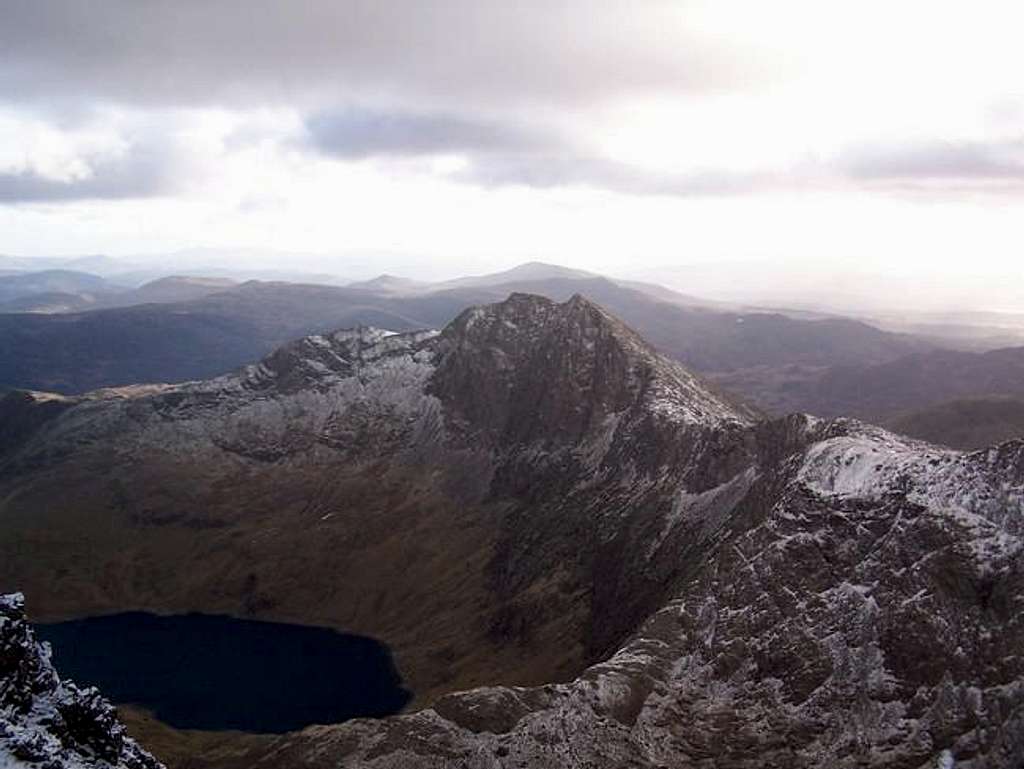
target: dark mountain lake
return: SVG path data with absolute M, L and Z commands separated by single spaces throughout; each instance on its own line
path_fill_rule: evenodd
M 412 697 L 403 687 L 387 646 L 372 638 L 339 633 L 329 629 L 198 614 L 163 616 L 134 612 L 35 626 L 38 638 L 52 643 L 54 662 L 60 675 L 82 685 L 95 685 L 113 703 L 138 705 L 151 710 L 158 719 L 176 728 L 279 733 L 318 723 L 338 723 L 354 717 L 380 717 L 398 712 Z

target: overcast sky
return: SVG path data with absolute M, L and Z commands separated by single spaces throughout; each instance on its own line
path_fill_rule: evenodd
M 395 265 L 441 277 L 542 259 L 614 273 L 641 273 L 649 268 L 721 260 L 772 263 L 783 269 L 853 269 L 892 273 L 1019 275 L 1024 215 L 1024 4 L 1012 2 L 922 0 L 568 1 L 270 0 L 5 0 L 0 8 L 0 253 L 30 255 L 158 252 L 197 247 L 257 247 L 324 254 L 324 268 L 343 273 L 345 255 L 379 253 L 382 270 Z

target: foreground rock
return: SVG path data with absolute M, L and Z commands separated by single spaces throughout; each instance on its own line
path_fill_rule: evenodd
M 0 767 L 18 767 L 46 769 L 162 769 L 162 765 L 126 735 L 113 707 L 93 688 L 82 689 L 69 681 L 62 681 L 52 666 L 48 647 L 36 641 L 24 612 L 24 598 L 19 594 L 0 595 Z

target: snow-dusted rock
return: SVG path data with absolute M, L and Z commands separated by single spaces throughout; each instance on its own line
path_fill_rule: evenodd
M 70 681 L 62 681 L 52 666 L 48 644 L 37 642 L 25 616 L 23 595 L 18 594 L 0 595 L 0 766 L 4 769 L 24 768 L 53 769 L 161 769 L 162 765 L 125 734 L 114 709 L 95 688 L 80 688 Z
M 377 722 L 366 721 L 283 738 L 253 765 L 299 764 L 312 752 L 333 754 L 342 767 L 534 767 L 712 767 L 719 769 L 850 767 L 1013 769 L 1024 765 L 1024 570 L 1020 561 L 1024 442 L 966 455 L 942 451 L 846 420 L 826 422 L 797 417 L 762 426 L 762 466 L 705 495 L 680 495 L 665 526 L 680 525 L 695 514 L 703 526 L 677 554 L 682 560 L 701 553 L 668 599 L 611 658 L 588 669 L 572 683 L 531 689 L 487 688 L 449 695 L 427 711 Z M 805 446 L 771 460 L 770 434 L 781 444 L 803 430 Z M 744 498 L 713 507 L 718 518 L 705 518 L 700 507 L 707 494 Z

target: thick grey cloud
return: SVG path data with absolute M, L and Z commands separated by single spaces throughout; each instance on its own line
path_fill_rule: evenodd
M 526 102 L 565 105 L 597 101 L 623 93 L 636 94 L 654 90 L 686 91 L 746 87 L 762 79 L 756 62 L 712 40 L 686 34 L 678 18 L 685 0 L 657 0 L 636 4 L 598 0 L 558 0 L 516 3 L 505 0 L 438 0 L 432 3 L 403 0 L 134 0 L 4 0 L 0 28 L 0 99 L 46 104 L 61 100 L 175 104 L 276 103 L 309 105 L 342 99 L 423 105 L 504 105 Z
M 934 142 L 862 146 L 835 157 L 769 169 L 740 171 L 709 167 L 686 173 L 655 172 L 618 163 L 566 145 L 537 152 L 496 152 L 471 154 L 472 164 L 462 175 L 463 180 L 488 186 L 518 184 L 542 188 L 577 185 L 601 188 L 632 195 L 658 195 L 679 197 L 744 195 L 759 192 L 824 190 L 849 182 L 867 186 L 881 185 L 910 194 L 987 190 L 999 193 L 1018 193 L 1024 185 L 1024 140 L 994 140 L 990 142 Z
M 172 158 L 159 149 L 153 147 L 135 146 L 123 155 L 94 159 L 89 163 L 90 174 L 68 181 L 45 176 L 33 170 L 0 172 L 0 203 L 8 204 L 50 202 L 65 202 L 93 199 L 116 199 L 149 197 L 167 193 L 173 189 Z
M 285 106 L 305 115 L 305 147 L 342 160 L 448 154 L 464 155 L 468 166 L 454 178 L 485 187 L 520 185 L 534 187 L 586 186 L 639 195 L 728 195 L 853 183 L 868 187 L 902 184 L 952 188 L 960 182 L 1004 187 L 1024 181 L 1024 159 L 1017 144 L 960 143 L 858 148 L 808 167 L 742 172 L 711 168 L 683 175 L 638 169 L 601 157 L 582 140 L 605 112 L 591 109 L 622 96 L 661 95 L 671 99 L 708 91 L 757 88 L 781 73 L 782 63 L 766 60 L 734 41 L 713 40 L 686 29 L 688 0 L 523 0 L 301 0 L 5 0 L 0 15 L 0 101 L 19 109 L 49 107 L 88 116 L 90 107 L 112 103 L 133 106 L 124 113 L 173 113 L 175 106 L 251 107 L 257 105 Z M 92 163 L 93 175 L 67 184 L 26 172 L 0 174 L 0 201 L 133 197 L 156 194 L 168 188 L 172 173 L 167 165 L 140 157 Z
M 571 140 L 554 130 L 496 123 L 448 113 L 412 113 L 353 110 L 334 110 L 315 114 L 306 121 L 309 144 L 317 151 L 340 159 L 393 158 L 455 154 L 465 157 L 468 166 L 453 176 L 456 180 L 484 187 L 524 186 L 542 189 L 571 186 L 600 188 L 628 194 L 681 196 L 745 194 L 766 185 L 768 180 L 758 174 L 741 174 L 711 170 L 686 175 L 657 173 L 632 167 L 586 151 Z
M 949 182 L 964 181 L 1024 181 L 1024 141 L 996 141 L 987 142 L 929 142 L 909 145 L 875 146 L 857 148 L 849 151 L 840 159 L 838 165 L 844 173 L 855 179 L 867 181 L 908 180 Z
M 723 191 L 736 185 L 708 177 L 682 181 L 639 173 L 591 154 L 562 131 L 525 123 L 522 116 L 587 130 L 589 108 L 623 95 L 678 94 L 755 87 L 766 78 L 755 57 L 684 29 L 689 0 L 647 0 L 639 5 L 613 0 L 438 0 L 427 3 L 407 0 L 145 0 L 46 0 L 7 0 L 0 25 L 0 102 L 61 110 L 62 114 L 86 114 L 95 104 L 116 103 L 148 110 L 172 106 L 286 106 L 307 114 L 305 143 L 320 153 L 347 160 L 457 153 L 471 161 L 461 179 L 485 186 L 516 184 L 539 187 L 586 185 L 645 194 L 693 194 L 690 190 Z M 78 189 L 91 196 L 116 197 L 133 189 L 148 195 L 149 186 L 109 168 L 97 168 L 95 177 L 68 186 L 28 174 L 7 174 L 2 199 L 76 199 Z
M 687 173 L 661 173 L 634 167 L 598 156 L 565 149 L 559 152 L 481 154 L 471 158 L 471 165 L 459 176 L 464 181 L 490 187 L 520 185 L 541 188 L 576 186 L 598 188 L 625 194 L 681 197 L 743 195 L 769 187 L 773 184 L 772 178 L 756 172 L 742 173 L 710 169 Z
M 311 144 L 320 151 L 335 156 L 354 159 L 384 155 L 400 156 L 455 153 L 477 153 L 539 150 L 556 144 L 556 140 L 537 131 L 450 114 L 389 112 L 348 109 L 318 112 L 305 121 Z

